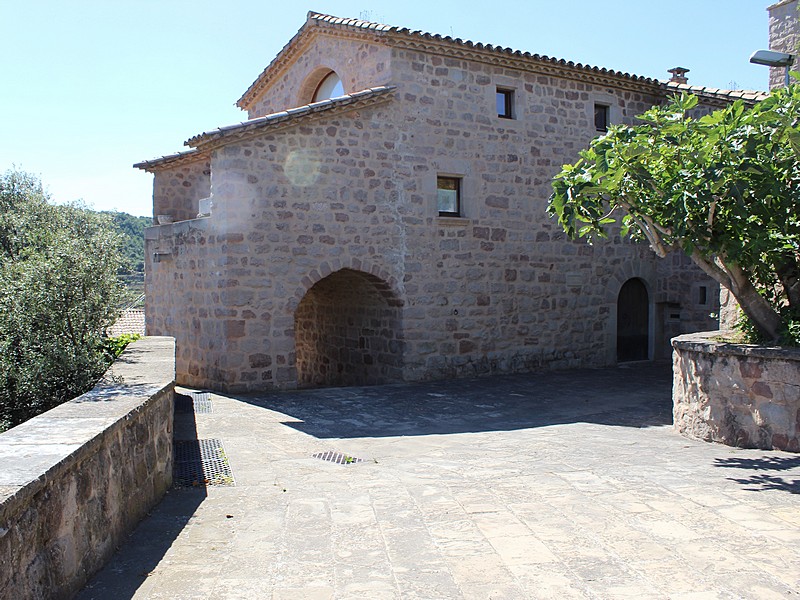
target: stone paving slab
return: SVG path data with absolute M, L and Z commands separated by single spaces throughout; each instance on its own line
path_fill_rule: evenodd
M 649 598 L 687 600 L 800 598 L 800 455 L 737 449 L 684 439 L 671 430 L 670 372 L 667 366 L 639 365 L 633 367 L 388 386 L 285 392 L 236 397 L 212 394 L 212 414 L 185 415 L 191 421 L 176 425 L 177 435 L 222 439 L 236 484 L 172 490 L 78 598 L 123 598 L 416 599 Z M 365 460 L 343 466 L 312 457 L 327 450 Z

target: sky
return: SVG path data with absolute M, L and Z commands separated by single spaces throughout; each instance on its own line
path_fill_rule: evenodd
M 132 168 L 133 163 L 184 150 L 183 142 L 195 134 L 247 119 L 234 103 L 303 24 L 309 10 L 345 17 L 354 17 L 521 50 L 665 80 L 674 66 L 689 67 L 689 84 L 738 89 L 767 89 L 768 68 L 749 64 L 750 53 L 768 46 L 768 0 L 584 1 L 505 0 L 494 4 L 469 0 L 409 0 L 390 2 L 367 0 L 311 0 L 311 4 L 251 0 L 0 0 L 0 174 L 12 168 L 39 175 L 54 202 L 82 200 L 97 210 L 118 210 L 137 215 L 152 214 L 152 175 Z

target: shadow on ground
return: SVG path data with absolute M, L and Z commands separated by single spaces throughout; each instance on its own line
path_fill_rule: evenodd
M 257 396 L 236 396 L 237 400 L 276 412 L 283 424 L 318 438 L 409 436 L 471 432 L 514 430 L 581 422 L 639 428 L 672 424 L 671 373 L 669 365 L 648 363 L 610 369 L 592 369 L 459 380 L 353 388 L 334 388 L 268 393 Z M 202 480 L 196 487 L 172 488 L 154 513 L 144 520 L 124 544 L 125 552 L 116 553 L 107 565 L 76 598 L 83 600 L 134 597 L 208 496 Z M 176 393 L 175 440 L 198 440 L 196 421 L 191 398 Z
M 154 511 L 143 520 L 121 546 L 126 551 L 115 553 L 101 572 L 76 596 L 76 600 L 102 600 L 131 598 L 147 579 L 150 574 L 159 564 L 170 547 L 192 518 L 198 507 L 207 497 L 206 486 L 202 483 L 192 487 L 171 488 Z M 176 393 L 175 402 L 174 436 L 176 440 L 198 440 L 194 411 L 186 409 L 186 403 L 192 405 L 192 398 Z
M 239 400 L 286 415 L 285 425 L 318 438 L 340 438 L 408 436 L 525 429 L 560 424 L 582 422 L 639 428 L 672 424 L 671 378 L 670 365 L 641 363 L 617 368 L 591 369 L 370 387 L 317 389 L 238 396 Z
M 757 458 L 735 458 L 715 459 L 715 467 L 763 472 L 743 477 L 731 477 L 727 479 L 743 485 L 745 489 L 752 491 L 775 490 L 783 491 L 795 494 L 800 494 L 800 479 L 787 479 L 773 473 L 800 468 L 800 457 L 786 456 L 764 456 Z

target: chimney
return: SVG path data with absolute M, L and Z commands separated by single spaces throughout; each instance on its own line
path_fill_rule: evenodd
M 681 84 L 687 84 L 689 79 L 685 76 L 690 70 L 682 67 L 676 67 L 668 70 L 672 75 L 669 81 Z

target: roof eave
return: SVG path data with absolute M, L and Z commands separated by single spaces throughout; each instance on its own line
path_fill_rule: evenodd
M 195 146 L 198 151 L 206 152 L 229 143 L 233 139 L 240 140 L 253 137 L 262 133 L 267 130 L 273 130 L 293 126 L 308 119 L 323 115 L 338 114 L 390 100 L 396 87 L 392 86 L 380 86 L 337 98 L 322 101 L 257 118 L 237 124 L 223 127 L 196 135 L 185 142 L 186 146 Z
M 164 156 L 153 159 L 142 161 L 133 165 L 133 168 L 140 169 L 148 172 L 153 173 L 165 168 L 194 163 L 200 160 L 207 160 L 210 156 L 207 152 L 196 149 L 192 149 Z
M 457 52 L 470 59 L 491 63 L 501 60 L 517 62 L 517 69 L 526 64 L 530 70 L 587 80 L 595 79 L 604 84 L 615 84 L 621 87 L 649 88 L 653 92 L 662 85 L 659 80 L 604 68 L 498 46 L 414 30 L 354 19 L 347 19 L 310 11 L 305 23 L 256 79 L 236 103 L 239 108 L 247 111 L 268 86 L 273 75 L 292 62 L 302 48 L 314 29 L 322 29 L 329 33 L 337 31 L 362 37 L 369 37 L 375 40 L 383 39 L 390 45 L 437 53 Z
M 751 90 L 728 90 L 680 83 L 668 81 L 662 83 L 664 89 L 667 93 L 674 92 L 686 92 L 697 96 L 708 104 L 720 107 L 726 106 L 737 100 L 741 100 L 746 104 L 752 105 L 765 99 L 770 95 L 766 92 Z

